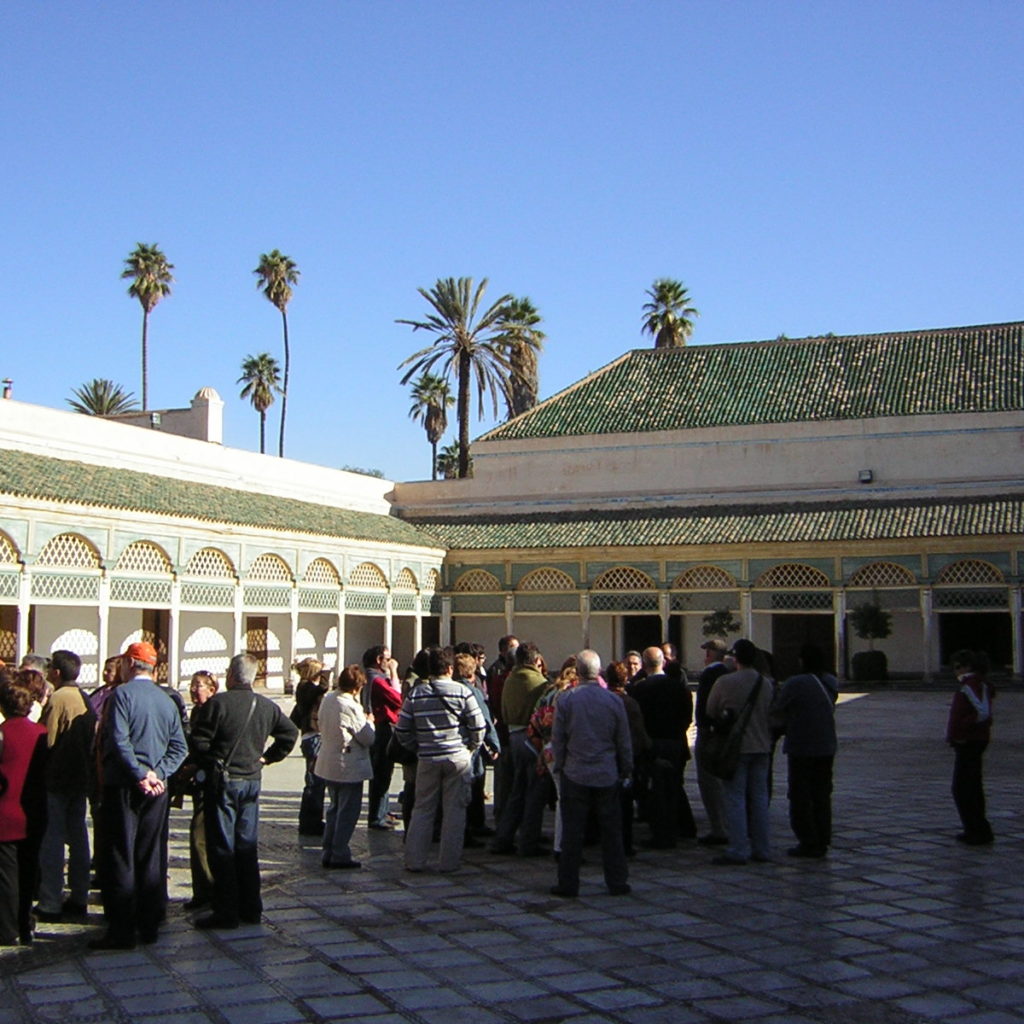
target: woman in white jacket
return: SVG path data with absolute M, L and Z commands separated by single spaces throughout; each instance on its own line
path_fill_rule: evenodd
M 340 672 L 335 689 L 324 695 L 319 712 L 321 747 L 315 766 L 315 774 L 324 780 L 330 801 L 323 840 L 323 867 L 333 869 L 357 869 L 362 865 L 352 858 L 349 843 L 361 810 L 363 782 L 373 777 L 370 755 L 375 733 L 372 714 L 368 716 L 361 705 L 358 694 L 367 681 L 361 666 L 352 663 Z

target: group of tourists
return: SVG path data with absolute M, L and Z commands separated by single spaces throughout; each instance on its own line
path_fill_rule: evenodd
M 174 688 L 156 683 L 157 651 L 140 641 L 105 662 L 102 685 L 87 695 L 78 685 L 81 659 L 69 650 L 25 657 L 18 669 L 0 669 L 0 945 L 30 944 L 37 922 L 86 920 L 90 887 L 100 889 L 106 929 L 89 942 L 93 949 L 128 949 L 157 940 L 167 909 L 169 810 L 189 799 L 192 897 L 185 905 L 199 929 L 230 929 L 262 919 L 257 820 L 262 768 L 284 758 L 299 741 L 306 768 L 298 822 L 299 833 L 320 839 L 324 870 L 359 870 L 350 845 L 367 795 L 366 828 L 387 833 L 404 823 L 403 865 L 410 872 L 459 870 L 464 848 L 489 844 L 492 855 L 556 858 L 555 897 L 577 897 L 584 844 L 600 844 L 605 885 L 612 896 L 630 893 L 628 862 L 638 846 L 667 850 L 686 840 L 720 849 L 710 863 L 725 867 L 772 860 L 769 820 L 774 749 L 781 736 L 786 759 L 793 858 L 825 858 L 830 847 L 837 680 L 814 645 L 801 648 L 799 673 L 776 684 L 769 655 L 747 640 L 708 639 L 694 697 L 673 644 L 656 645 L 603 665 L 595 650 L 582 650 L 551 670 L 537 644 L 504 636 L 491 665 L 481 644 L 428 647 L 417 654 L 403 679 L 388 647 L 379 645 L 335 673 L 311 657 L 294 666 L 299 679 L 290 716 L 253 689 L 259 662 L 245 653 L 231 659 L 222 690 L 212 672 L 196 672 L 190 681 L 191 711 Z M 946 737 L 955 750 L 953 794 L 968 845 L 992 843 L 982 783 L 982 758 L 990 737 L 993 695 L 983 654 L 960 650 L 952 659 L 958 682 Z M 694 724 L 697 783 L 708 827 L 700 836 L 683 781 Z M 547 807 L 555 808 L 553 839 L 546 840 L 541 827 Z M 404 782 L 397 809 L 389 801 L 396 770 Z M 488 779 L 493 787 L 493 826 L 486 819 Z M 633 835 L 637 822 L 647 825 L 642 840 Z

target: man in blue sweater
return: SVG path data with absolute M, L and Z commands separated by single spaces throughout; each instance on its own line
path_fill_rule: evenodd
M 121 675 L 128 680 L 113 691 L 99 739 L 101 747 L 101 800 L 97 814 L 98 833 L 97 858 L 107 931 L 89 944 L 95 950 L 132 949 L 138 940 L 145 944 L 155 943 L 166 908 L 166 888 L 163 866 L 166 862 L 167 820 L 170 805 L 166 781 L 186 758 L 187 748 L 180 718 L 174 704 L 153 680 L 158 657 L 152 643 L 142 642 L 130 644 L 121 659 Z

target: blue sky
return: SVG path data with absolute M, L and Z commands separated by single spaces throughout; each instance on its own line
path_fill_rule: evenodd
M 140 309 L 118 274 L 136 242 L 158 243 L 175 266 L 175 287 L 150 320 L 150 405 L 181 407 L 205 384 L 225 398 L 225 443 L 256 449 L 258 420 L 235 384 L 244 355 L 264 351 L 280 356 L 280 317 L 257 292 L 252 272 L 261 253 L 279 247 L 303 272 L 289 311 L 293 358 L 286 451 L 293 457 L 329 466 L 372 466 L 399 480 L 429 476 L 429 449 L 395 367 L 428 339 L 394 322 L 426 310 L 416 290 L 446 276 L 489 277 L 491 294 L 529 295 L 541 312 L 548 339 L 541 363 L 542 398 L 648 340 L 639 330 L 644 291 L 657 276 L 681 278 L 701 311 L 693 343 L 900 330 L 1021 319 L 1024 292 L 1022 174 L 1024 163 L 1024 4 L 1013 2 L 613 2 L 191 3 L 7 3 L 0 15 L 4 155 L 0 162 L 0 301 L 4 322 L 0 376 L 15 378 L 15 397 L 61 408 L 72 388 L 95 376 L 110 377 L 139 394 Z

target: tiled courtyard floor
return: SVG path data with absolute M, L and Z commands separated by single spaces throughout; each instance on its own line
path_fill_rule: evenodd
M 265 773 L 263 836 L 266 911 L 264 924 L 215 934 L 194 931 L 180 904 L 188 896 L 182 813 L 175 813 L 173 906 L 159 944 L 133 953 L 89 953 L 84 943 L 100 924 L 43 926 L 34 948 L 0 953 L 0 1024 L 31 1021 L 161 1024 L 284 1024 L 291 1021 L 448 1024 L 567 1021 L 684 1024 L 704 1021 L 877 1024 L 917 1021 L 997 1024 L 1024 1021 L 1024 693 L 1005 693 L 996 701 L 997 733 L 985 765 L 991 817 L 999 839 L 992 848 L 964 848 L 952 840 L 959 827 L 948 793 L 952 756 L 941 740 L 948 701 L 946 694 L 882 692 L 845 700 L 837 712 L 842 746 L 836 765 L 835 848 L 827 862 L 788 859 L 784 759 L 777 755 L 773 823 L 777 862 L 740 868 L 712 867 L 707 851 L 689 843 L 675 851 L 643 852 L 631 864 L 633 895 L 610 898 L 601 883 L 597 852 L 590 853 L 580 900 L 565 903 L 549 896 L 554 864 L 545 858 L 522 861 L 471 849 L 458 875 L 405 874 L 400 863 L 401 835 L 356 830 L 361 872 L 324 872 L 315 844 L 299 845 L 295 825 L 302 764 L 296 755 Z M 692 778 L 687 781 L 699 822 L 700 808 Z

